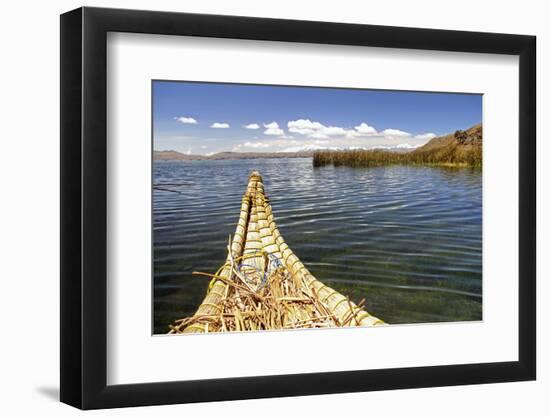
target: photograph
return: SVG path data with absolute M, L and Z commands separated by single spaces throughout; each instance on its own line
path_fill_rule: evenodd
M 483 95 L 467 92 L 416 91 L 223 83 L 176 80 L 152 80 L 152 252 L 153 262 L 152 295 L 153 335 L 405 325 L 482 321 L 482 223 L 482 141 Z

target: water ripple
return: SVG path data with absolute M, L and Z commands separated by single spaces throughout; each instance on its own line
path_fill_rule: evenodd
M 399 166 L 368 169 L 337 167 L 312 168 L 311 159 L 267 159 L 261 160 L 168 162 L 154 163 L 154 304 L 155 332 L 164 332 L 169 321 L 193 313 L 203 297 L 208 281 L 190 274 L 195 270 L 213 272 L 224 262 L 228 235 L 234 231 L 249 173 L 255 168 L 261 172 L 279 226 L 286 241 L 315 276 L 357 301 L 366 297 L 368 310 L 391 323 L 473 320 L 481 319 L 482 221 L 481 172 L 473 170 Z

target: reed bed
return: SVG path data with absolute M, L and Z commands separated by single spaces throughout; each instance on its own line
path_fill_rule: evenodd
M 338 166 L 365 167 L 373 167 L 402 164 L 423 165 L 461 166 L 482 167 L 482 151 L 481 147 L 473 147 L 466 149 L 458 145 L 452 145 L 437 149 L 423 150 L 419 150 L 404 153 L 379 150 L 355 150 L 333 151 L 318 151 L 313 154 L 313 166 L 320 166 L 331 165 Z

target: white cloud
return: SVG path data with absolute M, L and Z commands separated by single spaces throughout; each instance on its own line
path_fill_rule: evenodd
M 313 122 L 308 119 L 297 119 L 299 120 L 289 121 L 287 125 L 289 132 L 296 133 L 304 135 L 308 135 L 313 133 L 325 127 L 324 125 L 318 122 Z
M 329 137 L 329 136 L 325 134 L 320 131 L 316 131 L 318 132 L 314 132 L 308 135 L 310 138 L 319 139 L 328 139 Z
M 337 150 L 340 148 L 336 147 L 330 147 L 314 145 L 315 144 L 311 144 L 307 145 L 304 145 L 288 147 L 278 151 L 276 152 L 308 152 L 325 149 L 326 150 Z
M 186 124 L 197 124 L 197 120 L 191 117 L 182 116 L 180 117 L 174 117 L 174 119 L 181 123 Z
M 375 128 L 371 126 L 364 122 L 357 126 L 355 126 L 355 131 L 360 134 L 363 135 L 373 135 L 377 134 L 377 132 Z
M 363 138 L 365 135 L 356 131 L 357 130 L 351 130 L 351 129 L 346 131 L 346 138 L 351 139 L 359 138 Z
M 277 122 L 273 121 L 273 122 L 267 124 L 263 124 L 266 129 L 264 132 L 265 135 L 276 136 L 284 136 L 284 132 L 283 130 L 279 128 L 279 126 Z
M 420 140 L 413 136 L 406 137 L 386 136 L 379 134 L 374 136 L 368 136 L 367 140 L 364 135 L 351 138 L 345 136 L 341 136 L 321 138 L 313 138 L 310 136 L 301 137 L 297 139 L 290 139 L 279 137 L 267 140 L 242 143 L 234 147 L 232 151 L 241 152 L 251 151 L 274 152 L 290 152 L 311 151 L 323 149 L 334 150 L 357 149 L 382 149 L 407 151 L 412 150 L 424 144 L 426 140 Z
M 321 133 L 322 133 L 327 136 L 341 136 L 345 135 L 346 131 L 346 130 L 340 127 L 333 126 L 329 126 L 327 127 L 323 127 L 323 129 L 321 129 Z
M 415 139 L 424 140 L 426 140 L 427 141 L 432 139 L 437 136 L 436 134 L 432 133 L 423 133 L 425 134 L 421 134 L 415 135 Z
M 373 149 L 379 149 L 390 150 L 401 149 L 408 150 L 415 149 L 423 145 L 420 144 L 412 145 L 408 143 L 400 143 L 402 144 L 392 145 L 379 145 L 372 148 Z
M 267 143 L 259 142 L 247 142 L 242 146 L 252 148 L 265 148 L 271 146 Z
M 278 128 L 269 128 L 264 131 L 265 136 L 266 135 L 275 136 L 282 136 L 284 135 L 284 131 L 282 129 Z
M 260 124 L 256 122 L 240 126 L 245 129 L 256 130 L 254 139 L 245 139 L 250 141 L 237 144 L 232 149 L 236 152 L 286 152 L 309 151 L 320 149 L 382 149 L 406 151 L 418 148 L 437 135 L 433 133 L 426 133 L 414 134 L 394 128 L 390 128 L 380 131 L 366 122 L 358 122 L 353 127 L 326 125 L 318 121 L 309 119 L 298 119 L 287 121 L 286 126 L 280 126 L 276 121 Z M 216 122 L 210 126 L 214 128 L 228 128 L 230 123 Z M 295 133 L 296 139 L 289 135 Z M 264 136 L 256 134 L 262 131 Z M 213 149 L 209 145 L 208 150 Z
M 210 125 L 211 128 L 222 129 L 228 128 L 231 126 L 227 123 L 221 122 L 215 122 Z
M 336 126 L 327 126 L 317 121 L 312 121 L 309 119 L 299 119 L 297 120 L 289 121 L 287 125 L 290 132 L 297 133 L 315 139 L 326 139 L 332 137 L 339 137 L 356 138 L 366 136 L 376 135 L 377 133 L 376 129 L 364 122 L 352 129 Z
M 381 132 L 384 136 L 399 137 L 406 137 L 411 136 L 411 134 L 407 132 L 396 129 L 386 129 Z
M 253 149 L 255 150 L 265 148 L 272 146 L 270 143 L 258 142 L 244 142 L 246 143 L 236 145 L 233 149 L 234 152 L 245 151 L 247 150 L 242 148 L 245 148 Z

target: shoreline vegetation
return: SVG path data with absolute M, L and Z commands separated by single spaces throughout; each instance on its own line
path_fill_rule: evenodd
M 375 149 L 365 150 L 316 151 L 313 155 L 313 165 L 317 167 L 329 165 L 338 166 L 363 167 L 376 167 L 388 165 L 417 165 L 459 167 L 482 167 L 482 125 L 478 124 L 464 131 L 458 130 L 453 134 L 434 138 L 424 145 L 410 152 L 395 152 Z

